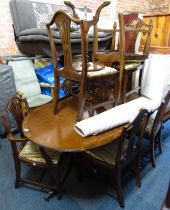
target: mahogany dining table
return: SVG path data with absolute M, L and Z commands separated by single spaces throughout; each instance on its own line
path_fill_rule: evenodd
M 61 100 L 59 110 L 55 116 L 53 113 L 53 103 L 47 104 L 34 109 L 27 115 L 23 122 L 22 128 L 24 134 L 26 138 L 38 145 L 42 147 L 61 152 L 79 152 L 99 147 L 117 139 L 120 135 L 122 131 L 123 126 L 118 127 L 97 135 L 93 135 L 85 138 L 78 134 L 74 129 L 75 122 L 77 113 L 77 107 L 78 103 L 74 96 L 71 96 L 63 100 Z M 88 113 L 86 113 L 85 117 L 88 117 Z

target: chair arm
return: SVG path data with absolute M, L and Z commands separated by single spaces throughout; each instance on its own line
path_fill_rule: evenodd
M 48 88 L 54 88 L 54 85 L 53 85 L 46 83 L 41 82 L 40 85 L 41 87 Z
M 9 141 L 17 142 L 21 142 L 28 141 L 26 138 L 22 137 L 17 137 L 12 134 L 13 133 L 9 133 L 8 132 L 7 137 Z

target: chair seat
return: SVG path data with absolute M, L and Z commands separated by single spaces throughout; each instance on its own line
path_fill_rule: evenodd
M 131 70 L 136 69 L 142 66 L 141 63 L 142 62 L 138 62 L 135 60 L 133 61 L 127 61 L 125 64 L 125 68 L 124 66 L 125 70 Z M 118 70 L 120 70 L 120 66 L 118 62 L 116 62 L 112 64 L 112 67 Z
M 27 98 L 27 101 L 30 108 L 37 107 L 41 105 L 47 104 L 48 102 L 52 101 L 52 97 L 47 95 L 39 94 L 40 95 L 35 95 L 29 98 Z
M 143 61 L 147 59 L 148 57 L 148 55 L 138 53 L 134 54 L 136 53 L 126 53 L 125 56 L 125 60 L 134 60 Z
M 151 135 L 152 128 L 154 123 L 155 118 L 152 116 L 151 116 L 148 121 L 145 131 L 146 136 L 147 135 Z
M 28 141 L 23 148 L 19 154 L 19 158 L 25 160 L 33 162 L 37 163 L 46 164 L 46 162 L 41 153 L 39 149 L 38 145 L 35 144 L 29 141 Z M 46 150 L 47 153 L 51 159 L 53 164 L 57 164 L 60 158 L 61 154 L 61 153 L 55 151 L 51 151 L 50 149 L 50 151 Z
M 92 150 L 91 150 L 86 151 L 86 154 L 91 155 L 89 156 L 93 156 L 92 157 L 111 165 L 115 165 L 115 161 L 117 148 L 117 142 L 111 142 L 111 143 L 105 146 Z
M 92 157 L 104 162 L 107 164 L 114 166 L 115 165 L 117 149 L 118 145 L 118 141 L 114 141 L 110 143 L 105 146 L 95 149 L 86 151 L 85 153 L 91 156 Z M 125 153 L 127 149 L 127 144 L 126 140 L 123 147 L 123 151 L 122 154 L 125 154 Z M 122 158 L 123 160 L 124 155 L 122 155 L 121 159 Z
M 131 62 L 133 63 L 126 63 L 125 66 L 125 70 L 129 70 L 136 69 L 141 66 L 142 66 L 141 63 L 135 63 Z
M 91 71 L 87 72 L 88 79 L 89 78 L 94 78 L 104 76 L 116 74 L 119 72 L 115 69 L 116 68 L 110 67 L 105 66 L 102 70 L 96 71 Z M 77 74 L 81 74 L 81 72 L 77 72 Z
M 100 77 L 103 76 L 115 74 L 118 72 L 115 68 L 107 67 L 108 66 L 104 67 L 104 69 L 97 71 L 92 71 L 87 73 L 88 78 L 92 78 L 100 76 Z

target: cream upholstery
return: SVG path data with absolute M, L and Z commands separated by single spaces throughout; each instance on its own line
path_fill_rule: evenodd
M 115 74 L 113 73 L 117 73 L 117 70 L 113 68 L 109 67 L 105 67 L 104 69 L 97 71 L 92 71 L 87 73 L 88 77 L 91 78 L 99 76 L 110 75 Z
M 91 71 L 87 72 L 87 74 L 88 78 L 92 78 L 100 76 L 111 75 L 118 72 L 115 68 L 105 66 L 102 70 L 95 71 Z M 82 73 L 77 71 L 77 74 L 81 74 Z
M 149 118 L 149 119 L 145 130 L 146 134 L 150 135 L 151 133 L 154 122 L 155 119 L 152 117 Z
M 29 141 L 25 144 L 25 145 L 21 151 L 19 155 L 19 158 L 29 160 L 36 163 L 36 162 L 44 164 L 46 164 L 45 160 L 42 155 L 38 147 L 39 146 Z M 55 151 L 49 150 L 51 151 L 46 150 L 47 153 L 51 159 L 53 164 L 57 164 L 61 155 L 61 153 Z
M 128 70 L 135 69 L 141 66 L 141 63 L 127 63 L 129 64 L 125 64 L 125 70 Z
M 24 94 L 23 96 L 27 99 L 29 107 L 36 107 L 47 103 L 51 101 L 53 97 L 41 94 L 40 84 L 39 83 L 35 73 L 33 64 L 32 60 L 16 60 L 14 61 L 9 61 L 8 65 L 12 66 L 12 67 L 14 74 L 15 83 L 17 91 Z

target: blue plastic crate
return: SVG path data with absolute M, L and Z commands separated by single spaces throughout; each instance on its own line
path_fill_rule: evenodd
M 35 71 L 39 82 L 42 82 L 47 83 L 53 85 L 54 83 L 54 65 L 52 64 L 50 64 L 44 67 L 35 68 Z M 43 94 L 52 96 L 51 95 L 51 89 L 49 88 L 43 88 L 41 89 L 42 93 Z M 65 95 L 64 91 L 60 88 L 59 93 L 59 98 L 61 98 L 65 96 Z M 60 80 L 60 84 L 62 84 L 62 82 L 66 79 L 61 77 Z M 60 68 L 63 66 L 59 65 L 59 69 Z

